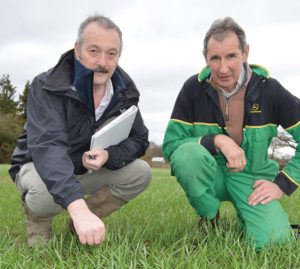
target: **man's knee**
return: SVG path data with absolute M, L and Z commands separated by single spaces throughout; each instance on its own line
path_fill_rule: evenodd
M 251 244 L 253 243 L 255 247 L 255 249 L 259 251 L 263 248 L 265 248 L 275 244 L 278 245 L 278 244 L 282 244 L 290 242 L 292 239 L 292 233 L 291 229 L 289 225 L 285 227 L 278 228 L 278 227 L 268 230 L 256 230 L 254 233 L 253 230 L 249 231 L 246 232 L 246 236 L 245 237 L 247 242 Z
M 29 209 L 36 215 L 40 217 L 47 217 L 45 218 L 51 217 L 61 212 L 63 209 L 62 207 L 54 202 L 53 197 L 48 191 L 47 189 L 42 190 L 40 187 L 38 190 L 32 189 L 27 192 L 24 197 L 24 201 Z
M 200 170 L 205 170 L 209 167 L 210 169 L 217 166 L 217 164 L 213 156 L 201 145 L 195 142 L 190 142 L 182 145 L 174 152 L 171 158 L 171 163 L 172 171 L 177 178 L 181 180 L 187 179 L 193 174 L 203 174 Z
M 117 183 L 110 187 L 114 196 L 125 201 L 129 201 L 145 190 L 149 184 L 152 176 L 151 168 L 145 161 L 138 159 L 133 162 L 125 167 L 124 168 L 124 178 Z
M 137 179 L 137 185 L 141 185 L 143 187 L 143 191 L 149 185 L 152 175 L 151 169 L 148 163 L 140 159 L 137 159 L 133 164 L 134 166 L 133 171 L 134 169 Z
M 45 184 L 40 177 L 36 171 L 33 163 L 29 163 L 24 165 L 21 170 L 17 176 L 16 183 L 19 190 L 22 194 L 22 197 L 28 208 L 31 212 L 38 216 L 43 217 L 47 217 L 55 215 L 62 211 L 62 207 L 55 203 L 53 199 L 53 196 L 49 193 Z
M 258 250 L 264 247 L 266 247 L 272 244 L 279 244 L 287 242 L 292 239 L 292 233 L 290 225 L 288 219 L 287 215 L 278 201 L 274 201 L 266 205 L 259 205 L 259 207 L 266 209 L 262 213 L 258 215 L 253 219 L 249 222 L 248 220 L 246 227 L 246 240 L 250 242 L 254 242 L 256 249 Z

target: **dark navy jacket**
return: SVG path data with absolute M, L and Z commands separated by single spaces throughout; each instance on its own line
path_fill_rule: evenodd
M 76 179 L 74 174 L 82 174 L 87 171 L 82 165 L 82 154 L 90 148 L 91 137 L 99 126 L 109 119 L 118 115 L 125 109 L 138 104 L 139 98 L 139 93 L 131 78 L 118 66 L 111 79 L 114 90 L 114 95 L 108 107 L 99 120 L 95 122 L 95 117 L 92 88 L 93 71 L 82 66 L 74 57 L 74 51 L 70 50 L 61 57 L 57 65 L 48 71 L 37 76 L 32 82 L 28 98 L 28 118 L 22 134 L 19 138 L 12 156 L 12 165 L 9 173 L 14 180 L 22 165 L 29 162 L 34 162 L 35 167 L 56 202 L 65 208 L 72 202 L 83 197 L 83 189 L 81 185 Z M 138 112 L 128 138 L 117 145 L 108 147 L 109 158 L 104 167 L 111 170 L 119 169 L 143 155 L 148 146 L 148 131 L 143 122 L 140 112 Z

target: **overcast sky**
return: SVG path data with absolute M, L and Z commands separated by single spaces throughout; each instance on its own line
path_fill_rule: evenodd
M 267 67 L 273 77 L 277 79 L 296 96 L 300 97 L 299 85 L 300 79 L 300 58 L 299 54 L 300 34 L 300 1 L 296 0 L 281 1 L 277 0 L 217 0 L 211 1 L 189 0 L 142 0 L 138 1 L 128 0 L 85 0 L 23 0 L 0 0 L 1 11 L 0 22 L 1 27 L 0 50 L 0 75 L 9 73 L 12 84 L 17 87 L 18 92 L 21 93 L 27 80 L 31 81 L 39 73 L 46 70 L 55 65 L 61 54 L 74 46 L 79 24 L 89 15 L 98 13 L 109 17 L 117 23 L 123 32 L 124 48 L 119 64 L 127 71 L 134 80 L 141 94 L 140 107 L 146 124 L 150 131 L 150 140 L 160 144 L 177 95 L 182 85 L 187 78 L 201 70 L 205 64 L 202 54 L 202 42 L 205 34 L 212 22 L 219 17 L 231 16 L 244 28 L 250 48 L 249 63 L 255 63 Z

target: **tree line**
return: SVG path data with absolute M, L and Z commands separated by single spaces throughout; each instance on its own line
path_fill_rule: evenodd
M 17 95 L 16 87 L 12 85 L 10 78 L 8 74 L 3 74 L 0 80 L 0 163 L 10 163 L 11 155 L 15 147 L 17 138 L 18 138 L 22 131 L 22 129 L 27 117 L 27 100 L 28 94 L 30 87 L 30 83 L 31 82 L 27 81 L 21 94 Z

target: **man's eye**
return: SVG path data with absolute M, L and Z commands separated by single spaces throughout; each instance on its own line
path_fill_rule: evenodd
M 113 59 L 117 57 L 117 53 L 113 51 L 108 53 L 108 57 L 111 59 Z
M 209 59 L 212 61 L 215 61 L 219 59 L 219 57 L 217 56 L 213 56 Z
M 96 49 L 91 49 L 88 51 L 92 54 L 96 54 L 97 53 Z

